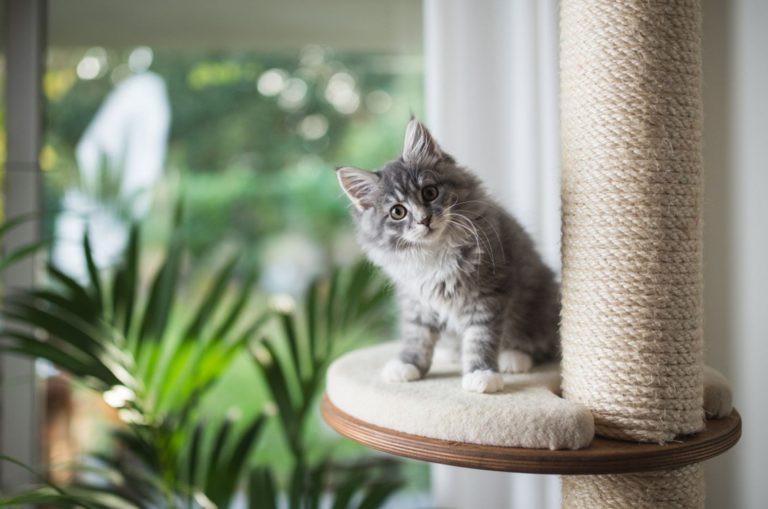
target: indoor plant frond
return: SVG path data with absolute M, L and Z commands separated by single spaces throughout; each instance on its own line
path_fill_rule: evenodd
M 183 249 L 180 237 L 172 237 L 160 266 L 150 278 L 142 274 L 140 229 L 133 227 L 123 262 L 109 273 L 95 270 L 88 236 L 82 241 L 89 269 L 87 282 L 77 282 L 55 267 L 47 268 L 54 286 L 17 291 L 11 295 L 2 311 L 5 319 L 2 349 L 51 361 L 94 390 L 103 394 L 119 412 L 126 424 L 112 431 L 115 453 L 94 453 L 73 468 L 76 481 L 65 487 L 48 484 L 2 501 L 6 503 L 45 503 L 56 507 L 201 508 L 228 507 L 240 489 L 253 507 L 281 507 L 284 500 L 292 508 L 312 509 L 329 503 L 335 508 L 374 509 L 402 485 L 395 466 L 383 469 L 379 460 L 350 468 L 323 458 L 308 458 L 306 427 L 323 386 L 324 370 L 364 327 L 376 328 L 388 322 L 388 290 L 371 266 L 362 263 L 313 281 L 299 305 L 291 309 L 276 309 L 252 314 L 248 304 L 257 275 L 251 273 L 234 285 L 236 257 L 224 263 L 187 313 L 179 297 Z M 263 374 L 289 449 L 294 461 L 290 479 L 284 484 L 270 467 L 251 465 L 251 458 L 262 437 L 266 416 L 258 415 L 245 422 L 206 418 L 197 411 L 198 403 L 224 371 L 249 345 L 253 358 Z M 260 331 L 268 319 L 274 327 Z
M 0 223 L 0 247 L 2 247 L 2 255 L 0 255 L 0 274 L 18 262 L 33 254 L 45 244 L 45 241 L 35 241 L 24 244 L 8 252 L 4 250 L 5 238 L 9 233 L 26 222 L 34 218 L 36 214 L 25 214 L 4 222 Z
M 329 276 L 316 278 L 309 286 L 303 300 L 288 306 L 284 301 L 273 310 L 278 329 L 251 346 L 251 353 L 265 380 L 286 442 L 293 457 L 293 466 L 287 488 L 288 508 L 293 509 L 311 509 L 319 507 L 324 496 L 334 508 L 357 508 L 372 509 L 378 507 L 402 485 L 397 466 L 383 459 L 392 468 L 382 469 L 379 460 L 359 468 L 345 469 L 326 458 L 319 460 L 308 458 L 306 428 L 324 385 L 324 374 L 330 363 L 344 350 L 358 343 L 364 329 L 369 337 L 389 323 L 390 289 L 375 269 L 366 262 L 359 262 L 347 268 L 334 270 Z M 267 471 L 257 469 L 249 475 L 250 491 L 279 493 L 273 476 Z

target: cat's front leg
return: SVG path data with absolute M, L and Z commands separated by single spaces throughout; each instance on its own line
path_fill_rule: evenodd
M 398 357 L 389 361 L 384 367 L 381 377 L 388 382 L 407 382 L 417 380 L 425 376 L 431 367 L 435 344 L 438 338 L 438 330 L 433 318 L 432 313 L 417 302 L 409 299 L 402 299 L 400 326 L 402 345 Z
M 495 317 L 494 313 L 481 309 L 475 311 L 468 316 L 462 338 L 462 387 L 468 391 L 482 393 L 490 393 L 500 391 L 504 385 L 503 378 L 498 372 L 498 358 L 501 328 L 499 321 Z

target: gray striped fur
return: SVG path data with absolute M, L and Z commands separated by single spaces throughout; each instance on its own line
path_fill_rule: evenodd
M 402 348 L 399 358 L 400 376 L 388 376 L 394 380 L 411 380 L 425 375 L 429 370 L 436 341 L 441 337 L 460 337 L 463 373 L 496 373 L 499 369 L 499 355 L 502 350 L 528 354 L 534 362 L 553 360 L 559 356 L 559 289 L 553 273 L 543 262 L 534 247 L 531 239 L 519 224 L 487 195 L 478 179 L 443 152 L 424 126 L 413 119 L 408 125 L 403 155 L 374 172 L 342 167 L 337 172 L 341 186 L 352 201 L 358 241 L 371 261 L 385 271 L 395 284 L 400 305 Z M 398 204 L 408 209 L 404 219 L 394 220 L 389 211 Z M 423 188 L 435 185 L 439 195 L 431 202 L 424 199 Z M 468 387 L 465 375 L 465 388 L 486 392 L 500 389 Z M 426 216 L 432 216 L 429 225 L 422 224 Z

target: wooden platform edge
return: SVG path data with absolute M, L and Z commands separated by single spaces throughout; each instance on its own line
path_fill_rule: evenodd
M 633 443 L 596 437 L 588 448 L 577 450 L 557 450 L 502 447 L 447 441 L 408 434 L 366 423 L 338 409 L 325 394 L 321 402 L 322 415 L 327 424 L 341 435 L 367 446 L 388 453 L 413 459 L 468 468 L 512 472 L 546 474 L 587 475 L 667 470 L 701 462 L 719 455 L 731 448 L 737 443 L 741 435 L 741 417 L 735 409 L 727 418 L 706 421 L 706 426 L 704 430 L 681 441 L 663 445 Z

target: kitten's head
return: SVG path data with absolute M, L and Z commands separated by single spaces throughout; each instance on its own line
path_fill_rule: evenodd
M 484 195 L 476 178 L 455 163 L 452 157 L 444 153 L 426 128 L 419 121 L 411 120 L 407 125 L 402 156 L 384 165 L 380 170 L 372 172 L 350 167 L 338 168 L 337 175 L 340 185 L 352 203 L 360 239 L 367 251 L 390 252 L 421 251 L 451 240 L 462 239 L 471 233 L 468 215 Z

